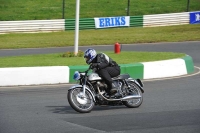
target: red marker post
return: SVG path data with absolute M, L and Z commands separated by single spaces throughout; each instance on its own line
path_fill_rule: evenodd
M 120 45 L 117 41 L 117 43 L 115 43 L 114 48 L 115 51 L 113 51 L 117 54 L 119 54 L 121 50 L 120 51 L 121 47 Z

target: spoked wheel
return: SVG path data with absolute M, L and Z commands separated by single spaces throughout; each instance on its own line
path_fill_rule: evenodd
M 93 108 L 94 106 L 94 102 L 91 94 L 86 90 L 85 91 L 85 95 L 83 94 L 82 89 L 83 88 L 74 88 L 76 89 L 69 90 L 68 93 L 68 101 L 71 107 L 78 112 L 82 113 L 86 113 L 90 112 Z
M 135 98 L 127 100 L 123 102 L 126 107 L 132 108 L 136 108 L 140 106 L 142 104 L 143 100 L 143 95 L 139 87 L 138 88 L 138 84 L 137 86 L 134 82 L 129 82 L 131 93 L 130 95 L 140 96 L 140 98 Z

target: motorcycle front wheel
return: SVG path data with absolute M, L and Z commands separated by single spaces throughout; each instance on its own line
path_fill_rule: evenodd
M 129 86 L 130 84 L 130 88 L 131 94 L 129 95 L 138 95 L 141 97 L 136 99 L 135 98 L 127 100 L 128 101 L 123 101 L 123 104 L 127 107 L 132 108 L 136 108 L 140 106 L 142 104 L 143 100 L 143 94 L 137 84 L 133 82 L 128 82 Z
M 83 88 L 75 88 L 73 89 L 68 91 L 68 101 L 71 107 L 76 111 L 82 113 L 88 113 L 92 111 L 90 110 L 92 110 L 94 106 L 94 102 L 92 96 L 89 91 L 85 90 L 85 95 L 83 94 L 82 89 Z

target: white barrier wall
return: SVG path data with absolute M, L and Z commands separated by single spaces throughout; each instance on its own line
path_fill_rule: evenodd
M 6 68 L 0 68 L 0 86 L 7 86 L 26 85 L 32 85 L 49 84 L 70 83 L 70 68 L 67 66 L 51 66 L 47 67 L 26 67 Z M 186 64 L 191 63 L 188 67 L 193 66 L 193 62 L 191 57 L 191 59 L 183 58 L 185 59 L 179 58 L 178 59 L 164 60 L 160 61 L 148 62 L 144 62 L 142 63 L 144 68 L 143 69 L 142 73 L 143 75 L 143 79 L 163 78 L 177 76 L 188 74 L 187 68 Z
M 0 86 L 5 86 L 24 85 L 30 85 L 47 84 L 52 84 L 65 83 L 69 83 L 69 67 L 67 66 L 52 66 L 54 67 L 48 66 L 50 67 L 26 67 L 8 68 L 0 68 Z
M 143 78 L 145 79 L 160 78 L 167 77 L 171 77 L 176 76 L 183 75 L 187 74 L 187 68 L 184 60 L 182 59 L 174 59 L 170 60 L 158 61 L 150 62 L 146 62 L 142 63 L 144 66 L 144 73 Z
M 162 14 L 148 15 L 144 15 L 143 18 L 143 27 L 150 27 L 165 26 L 178 25 L 189 24 L 190 19 L 189 12 L 184 12 L 182 13 L 178 13 Z
M 4 33 L 19 32 L 45 32 L 60 31 L 64 31 L 65 29 L 65 19 L 59 19 L 55 20 L 36 20 L 20 21 L 0 21 L 0 33 Z

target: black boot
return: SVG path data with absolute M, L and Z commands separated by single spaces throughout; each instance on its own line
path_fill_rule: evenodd
M 110 90 L 111 95 L 115 94 L 117 91 L 117 90 L 116 86 L 112 83 L 112 88 Z
M 110 98 L 110 93 L 105 93 L 102 95 L 108 99 Z

